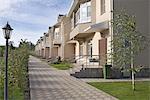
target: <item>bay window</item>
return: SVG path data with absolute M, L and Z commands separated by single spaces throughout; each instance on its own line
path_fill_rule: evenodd
M 91 21 L 91 2 L 87 2 L 85 3 L 80 5 L 80 23 L 92 22 Z
M 91 1 L 89 2 L 85 2 L 87 3 L 80 4 L 80 8 L 76 11 L 75 16 L 75 24 L 82 23 L 91 22 Z

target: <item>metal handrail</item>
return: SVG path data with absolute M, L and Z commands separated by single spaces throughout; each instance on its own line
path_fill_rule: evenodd
M 82 69 L 89 68 L 101 68 L 105 63 L 106 65 L 107 59 L 107 54 L 103 54 L 105 55 L 82 55 L 74 56 L 75 59 L 77 64 L 79 64 L 79 67 L 75 67 L 69 71 L 71 71 L 71 74 L 73 71 L 73 73 L 77 71 L 78 69 L 78 71 Z M 93 66 L 94 67 L 89 67 L 89 66 Z

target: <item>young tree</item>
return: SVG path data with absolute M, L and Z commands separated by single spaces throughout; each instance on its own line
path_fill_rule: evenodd
M 130 15 L 124 10 L 120 10 L 122 11 L 118 11 L 114 12 L 114 19 L 112 20 L 113 30 L 113 34 L 112 47 L 112 51 L 113 51 L 111 55 L 112 55 L 113 62 L 114 66 L 118 67 L 124 71 L 129 71 L 133 74 L 131 74 L 132 82 L 132 87 L 134 91 L 135 89 L 135 73 L 139 71 L 143 67 L 141 66 L 135 66 L 134 63 L 136 57 L 140 52 L 146 48 L 149 42 L 149 38 L 148 36 L 144 36 L 144 34 L 142 34 L 138 31 L 137 30 L 135 16 Z
M 19 47 L 23 47 L 21 46 L 26 45 L 29 50 L 34 50 L 35 49 L 35 45 L 31 42 L 27 41 L 27 39 L 23 40 L 22 38 L 19 45 Z

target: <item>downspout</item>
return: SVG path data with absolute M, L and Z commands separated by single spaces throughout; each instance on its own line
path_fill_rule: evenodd
M 113 26 L 112 22 L 113 18 L 114 4 L 114 0 L 110 0 L 110 5 L 111 3 L 110 7 L 111 6 L 110 10 L 111 8 L 110 14 L 111 12 L 110 17 L 111 17 L 110 20 L 110 28 L 111 42 L 111 64 L 113 67 L 113 61 L 112 57 L 113 49 L 112 50 L 113 46 L 112 44 L 113 36 Z

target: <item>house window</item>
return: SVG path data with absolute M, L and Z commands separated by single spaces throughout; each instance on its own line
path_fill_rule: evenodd
M 101 15 L 105 13 L 106 12 L 105 1 L 106 0 L 101 0 Z
M 87 6 L 87 17 L 91 17 L 91 6 Z
M 76 18 L 75 22 L 76 20 L 75 24 L 78 24 L 80 20 L 80 10 L 78 8 L 78 10 L 75 14 L 75 20 Z

